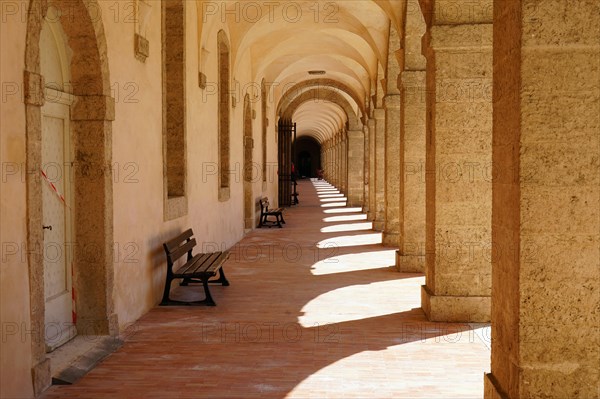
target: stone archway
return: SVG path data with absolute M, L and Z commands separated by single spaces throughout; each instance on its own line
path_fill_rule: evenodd
M 362 129 L 361 122 L 350 104 L 339 92 L 325 88 L 321 88 L 319 89 L 313 89 L 303 92 L 289 103 L 286 108 L 281 110 L 281 116 L 284 118 L 291 118 L 299 106 L 309 101 L 328 101 L 336 104 L 344 110 L 348 119 L 348 128 L 352 130 L 357 129 Z
M 348 100 L 338 90 L 334 90 L 328 87 L 319 87 L 300 92 L 296 97 L 290 97 L 284 102 L 286 106 L 280 110 L 282 118 L 292 119 L 295 112 L 303 104 L 310 101 L 320 101 L 333 103 L 340 107 L 346 115 L 347 121 L 341 132 L 335 132 L 333 137 L 328 140 L 333 140 L 331 150 L 335 155 L 331 157 L 323 156 L 322 165 L 326 173 L 330 175 L 333 183 L 338 185 L 341 191 L 348 195 L 348 203 L 352 206 L 364 206 L 364 163 L 365 145 L 363 125 L 356 112 Z M 287 93 L 283 96 L 288 98 Z M 321 141 L 321 145 L 326 143 Z
M 71 67 L 73 103 L 70 111 L 71 133 L 74 146 L 74 164 L 66 165 L 64 172 L 72 174 L 74 184 L 72 209 L 74 227 L 73 255 L 74 285 L 77 292 L 77 331 L 84 335 L 118 335 L 119 329 L 112 296 L 113 289 L 112 150 L 112 121 L 114 117 L 114 100 L 110 95 L 110 84 L 105 36 L 99 13 L 100 7 L 96 0 L 55 0 L 44 2 L 32 0 L 29 8 L 26 44 L 24 82 L 26 113 L 27 177 L 27 203 L 28 253 L 32 341 L 32 374 L 34 391 L 36 395 L 49 386 L 51 381 L 50 364 L 45 354 L 44 325 L 44 240 L 42 232 L 42 199 L 41 192 L 44 182 L 40 175 L 41 161 L 41 131 L 42 127 L 41 108 L 44 103 L 44 78 L 41 74 L 40 57 L 40 35 L 44 18 L 59 18 L 72 52 Z
M 305 92 L 310 91 L 318 93 L 318 95 L 323 95 L 327 93 L 334 92 L 340 94 L 344 93 L 354 100 L 363 116 L 366 114 L 365 106 L 357 93 L 347 85 L 332 79 L 313 79 L 304 81 L 293 86 L 285 92 L 278 104 L 277 111 L 279 113 L 289 107 L 290 103 Z

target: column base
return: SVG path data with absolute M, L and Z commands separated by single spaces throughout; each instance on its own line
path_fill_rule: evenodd
M 493 373 L 484 373 L 484 399 L 508 399 L 508 397 L 498 388 L 496 380 L 492 374 Z
M 398 247 L 399 245 L 399 234 L 394 232 L 390 232 L 384 231 L 382 235 L 382 243 L 384 246 L 393 247 Z
M 373 228 L 374 230 L 383 232 L 385 223 L 383 222 L 385 221 L 375 220 L 373 222 Z
M 363 204 L 363 202 L 361 198 L 357 196 L 356 197 L 350 196 L 347 201 L 347 206 L 350 207 L 360 207 L 362 210 Z
M 395 265 L 398 272 L 407 273 L 424 273 L 425 267 L 425 255 L 402 255 L 399 250 L 396 253 L 396 261 Z
M 50 362 L 50 358 L 45 358 L 44 360 L 37 364 L 32 368 L 32 378 L 34 393 L 36 397 L 40 395 L 45 390 L 50 387 L 52 380 Z
M 475 322 L 479 323 L 490 322 L 491 318 L 491 297 L 483 296 L 446 296 L 434 295 L 425 284 L 421 288 L 421 301 L 422 307 L 427 317 L 430 321 L 445 322 Z

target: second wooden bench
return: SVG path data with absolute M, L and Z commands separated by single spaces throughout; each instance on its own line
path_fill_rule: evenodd
M 283 226 L 281 225 L 286 223 L 283 218 L 283 209 L 279 208 L 273 209 L 269 209 L 269 201 L 267 197 L 262 197 L 259 202 L 260 202 L 261 213 L 258 228 L 265 226 L 270 227 L 276 225 L 280 228 Z M 275 217 L 275 220 L 269 220 L 268 217 Z

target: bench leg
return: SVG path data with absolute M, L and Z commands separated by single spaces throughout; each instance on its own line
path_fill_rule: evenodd
M 205 293 L 205 298 L 203 302 L 202 300 L 202 303 L 208 306 L 216 306 L 216 304 L 213 299 L 210 293 L 208 283 L 208 278 L 206 278 L 202 280 Z
M 269 221 L 268 218 L 269 215 L 265 215 L 264 220 L 263 226 L 265 226 L 271 228 L 274 223 L 273 221 Z
M 170 289 L 173 278 L 167 276 L 167 282 L 166 282 L 162 300 L 159 306 L 196 306 L 200 305 L 211 306 L 217 306 L 211 295 L 209 290 L 208 283 L 210 282 L 207 278 L 200 280 L 189 278 L 191 279 L 185 279 L 179 284 L 186 286 L 190 283 L 202 283 L 205 291 L 205 300 L 187 302 L 189 301 L 170 300 Z M 228 286 L 230 284 L 220 268 L 220 275 L 219 279 L 214 281 L 220 283 L 224 286 Z
M 283 219 L 283 215 L 282 213 L 278 216 L 280 216 L 281 222 L 281 223 L 286 224 L 285 220 Z
M 218 283 L 224 286 L 229 286 L 230 284 L 226 278 L 223 269 L 223 267 L 222 266 L 219 270 L 219 278 L 216 280 L 210 280 L 207 282 L 212 283 Z
M 160 304 L 162 306 L 168 305 L 171 302 L 169 297 L 172 278 L 169 276 L 167 276 L 162 300 Z

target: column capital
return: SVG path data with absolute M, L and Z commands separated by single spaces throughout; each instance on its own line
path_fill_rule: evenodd
M 493 19 L 493 0 L 471 0 L 468 2 L 457 2 L 445 0 L 430 0 L 422 2 L 422 9 L 427 25 L 450 25 L 467 24 L 492 23 Z
M 387 94 L 383 99 L 384 105 L 384 109 L 399 109 L 401 104 L 401 94 Z
M 414 81 L 420 82 L 423 81 L 423 84 L 426 76 L 426 70 L 406 70 L 401 73 L 400 81 L 404 85 L 411 82 Z
M 350 130 L 347 132 L 347 136 L 350 140 L 350 138 L 361 138 L 365 135 L 364 134 L 363 130 Z

